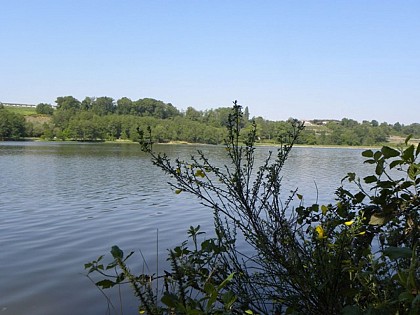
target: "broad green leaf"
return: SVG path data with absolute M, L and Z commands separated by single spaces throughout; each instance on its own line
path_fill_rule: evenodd
M 409 140 L 411 139 L 413 135 L 411 134 L 407 136 L 405 140 L 405 144 L 408 145 Z
M 414 145 L 410 145 L 405 151 L 404 149 L 402 156 L 401 156 L 404 161 L 413 162 L 414 162 Z
M 365 194 L 361 192 L 359 192 L 355 194 L 354 197 L 355 200 L 353 200 L 357 203 L 361 203 L 365 197 Z
M 377 161 L 381 158 L 382 154 L 382 152 L 380 151 L 376 151 L 374 154 L 374 159 Z
M 416 155 L 417 157 L 420 153 L 420 141 L 419 143 L 416 150 Z
M 369 184 L 370 183 L 376 182 L 378 180 L 376 176 L 372 175 L 370 176 L 368 176 L 364 178 L 365 183 Z
M 411 180 L 415 180 L 415 179 L 419 174 L 420 176 L 420 164 L 411 164 L 408 169 L 407 171 L 408 175 Z
M 410 181 L 404 181 L 399 187 L 401 190 L 406 189 L 414 185 L 414 183 Z
M 411 258 L 412 254 L 412 250 L 410 248 L 404 247 L 389 247 L 385 249 L 384 249 L 383 253 L 391 259 L 404 258 Z
M 98 282 L 97 281 L 96 286 L 102 287 L 100 288 L 105 289 L 113 287 L 115 284 L 116 283 L 112 281 L 107 279 L 105 279 L 103 280 Z
M 387 146 L 383 146 L 381 150 L 382 153 L 385 159 L 386 159 L 399 156 L 400 154 L 401 153 L 397 150 Z
M 210 295 L 214 293 L 215 291 L 216 293 L 216 289 L 215 289 L 214 285 L 209 282 L 207 282 L 204 284 L 204 288 L 203 288 L 206 293 L 206 294 Z
M 384 188 L 391 188 L 395 187 L 396 184 L 394 182 L 390 181 L 381 181 L 377 183 L 377 187 Z
M 321 208 L 322 214 L 325 215 L 327 213 L 328 209 L 328 207 L 324 205 L 322 205 Z
M 118 246 L 114 245 L 111 249 L 111 253 L 114 259 L 122 259 L 124 255 L 123 252 Z
M 396 160 L 392 161 L 389 165 L 390 169 L 394 168 L 395 166 L 403 164 L 403 161 L 401 160 Z
M 165 304 L 165 305 L 169 307 L 174 308 L 179 305 L 178 298 L 175 294 L 167 293 L 166 293 L 162 296 L 161 301 L 161 302 Z
M 362 156 L 365 157 L 373 157 L 373 155 L 374 155 L 372 150 L 368 149 L 370 150 L 366 150 L 362 152 Z

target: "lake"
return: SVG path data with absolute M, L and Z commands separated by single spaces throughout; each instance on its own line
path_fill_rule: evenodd
M 0 314 L 107 314 L 107 300 L 85 275 L 84 264 L 103 254 L 108 254 L 111 246 L 117 245 L 127 253 L 133 250 L 137 253 L 131 260 L 131 265 L 136 265 L 139 270 L 155 272 L 157 260 L 162 269 L 165 265 L 167 249 L 178 245 L 187 238 L 186 230 L 191 226 L 201 224 L 203 231 L 212 232 L 212 213 L 193 197 L 184 193 L 177 195 L 172 191 L 167 183 L 169 179 L 150 162 L 150 157 L 141 152 L 139 144 L 112 144 L 33 142 L 0 142 L 0 238 L 2 254 L 0 258 Z M 329 148 L 294 148 L 284 170 L 284 199 L 289 190 L 299 187 L 299 193 L 303 194 L 308 205 L 316 200 L 317 190 L 319 203 L 333 202 L 333 193 L 347 172 L 367 173 L 368 166 L 362 164 L 361 149 Z M 226 152 L 222 146 L 156 145 L 155 149 L 173 157 L 187 158 L 199 148 L 220 165 L 226 162 Z M 123 295 L 124 314 L 137 314 L 136 300 L 128 293 Z M 271 148 L 259 146 L 256 151 L 257 160 L 261 162 Z M 114 289 L 110 295 L 119 309 L 119 300 Z

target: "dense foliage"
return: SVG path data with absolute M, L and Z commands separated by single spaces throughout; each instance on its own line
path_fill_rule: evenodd
M 25 135 L 25 120 L 23 116 L 9 111 L 2 106 L 0 109 L 0 140 L 17 140 Z
M 156 140 L 160 142 L 181 141 L 197 143 L 220 144 L 227 135 L 226 130 L 230 108 L 224 107 L 202 111 L 189 107 L 184 111 L 179 110 L 171 104 L 150 98 L 141 99 L 134 101 L 126 97 L 121 98 L 116 101 L 110 97 L 86 97 L 82 102 L 72 96 L 61 96 L 56 99 L 56 110 L 49 104 L 42 103 L 37 105 L 36 111 L 39 119 L 27 119 L 26 132 L 20 136 L 41 137 L 48 139 L 87 141 L 122 140 L 138 141 L 136 129 L 149 125 L 153 127 Z M 335 120 L 314 120 L 305 122 L 306 127 L 297 140 L 297 144 L 319 145 L 345 145 L 349 146 L 358 145 L 383 145 L 390 140 L 397 143 L 410 134 L 416 139 L 420 139 L 420 124 L 416 123 L 409 125 L 379 123 L 375 120 L 359 122 L 344 117 L 341 121 Z M 241 136 L 246 138 L 246 133 L 252 129 L 252 121 L 257 122 L 256 137 L 256 143 L 268 143 L 279 144 L 281 135 L 287 130 L 289 125 L 287 121 L 272 121 L 259 117 L 254 117 L 251 121 L 249 111 L 246 107 L 241 122 Z
M 373 174 L 360 179 L 355 173 L 349 173 L 343 180 L 343 185 L 337 189 L 335 204 L 304 206 L 304 197 L 296 191 L 282 199 L 282 168 L 304 125 L 292 120 L 281 140 L 282 144 L 276 154 L 270 153 L 263 165 L 255 166 L 254 154 L 257 128 L 254 123 L 245 140 L 241 138 L 242 112 L 236 102 L 228 121 L 226 153 L 232 162 L 224 167 L 216 166 L 200 151 L 188 161 L 170 159 L 165 155 L 154 152 L 152 133 L 139 130 L 141 147 L 151 155 L 153 163 L 172 178 L 171 186 L 176 194 L 189 194 L 198 197 L 214 214 L 215 237 L 199 242 L 197 237 L 202 233 L 199 227 L 191 227 L 188 233 L 191 239 L 169 251 L 172 270 L 165 272 L 162 293 L 155 293 L 153 286 L 157 279 L 155 275 L 135 275 L 128 269 L 127 260 L 132 254 L 125 257 L 122 250 L 114 246 L 111 253 L 114 260 L 106 266 L 103 262 L 104 255 L 84 266 L 90 275 L 101 275 L 106 277 L 96 283 L 102 290 L 129 282 L 139 300 L 139 313 L 158 314 L 337 314 L 418 314 L 420 307 L 420 197 L 420 146 L 409 145 L 407 139 L 404 147 L 397 149 L 386 146 L 377 151 L 367 150 L 363 152 L 367 164 L 373 165 Z M 295 207 L 291 206 L 294 199 L 301 203 Z M 250 254 L 243 254 L 244 246 Z M 114 270 L 114 274 L 108 274 L 106 270 Z
M 39 114 L 47 115 L 51 115 L 55 112 L 54 111 L 53 107 L 49 104 L 43 103 L 41 103 L 36 106 L 36 113 Z

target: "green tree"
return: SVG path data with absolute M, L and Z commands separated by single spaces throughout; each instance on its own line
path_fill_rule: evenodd
M 65 96 L 61 97 L 57 97 L 56 101 L 55 101 L 57 105 L 57 109 L 64 110 L 70 110 L 75 111 L 80 110 L 81 106 L 81 103 L 77 99 L 72 96 Z
M 126 97 L 120 98 L 122 99 L 117 100 L 117 106 L 116 110 L 117 114 L 122 115 L 127 115 L 132 113 L 133 108 L 133 104 L 132 100 Z M 135 113 L 134 111 L 133 114 Z
M 91 110 L 92 108 L 93 102 L 94 104 L 95 98 L 93 97 L 85 97 L 85 98 L 81 103 L 81 107 L 79 107 L 83 110 L 88 111 L 86 110 Z
M 185 117 L 190 120 L 197 121 L 201 121 L 202 119 L 203 114 L 202 112 L 197 110 L 192 107 L 188 107 L 185 113 Z
M 0 108 L 0 140 L 17 140 L 20 138 L 25 136 L 25 120 L 24 116 L 9 111 L 4 108 Z
M 91 108 L 92 112 L 100 116 L 102 116 L 114 113 L 115 109 L 115 107 L 114 100 L 110 97 L 109 97 L 103 96 L 105 97 L 99 97 L 95 99 L 92 103 Z
M 41 103 L 36 106 L 36 110 L 37 114 L 51 115 L 55 112 L 54 111 L 53 107 L 49 104 L 43 103 Z

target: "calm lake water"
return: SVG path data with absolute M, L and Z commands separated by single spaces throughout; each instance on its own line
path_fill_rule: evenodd
M 149 157 L 140 151 L 140 146 L 133 144 L 100 144 L 21 142 L 0 142 L 0 239 L 2 253 L 0 257 L 0 314 L 108 314 L 108 306 L 105 298 L 85 275 L 84 264 L 103 254 L 108 254 L 112 245 L 118 245 L 127 253 L 133 250 L 137 253 L 131 260 L 131 265 L 137 265 L 140 271 L 156 272 L 156 260 L 164 268 L 167 249 L 178 245 L 187 237 L 186 230 L 192 225 L 201 225 L 205 231 L 211 233 L 212 213 L 193 197 L 186 194 L 175 195 L 168 186 L 168 179 L 162 172 L 151 164 Z M 361 149 L 295 148 L 285 167 L 283 181 L 285 198 L 288 191 L 299 186 L 299 192 L 304 195 L 307 205 L 316 200 L 317 186 L 319 203 L 333 202 L 333 192 L 347 172 L 353 171 L 364 174 L 368 166 L 362 165 Z M 222 164 L 226 162 L 224 148 L 213 146 L 161 145 L 154 148 L 159 151 L 166 152 L 169 156 L 186 158 L 200 149 L 218 163 Z M 136 300 L 129 293 L 123 294 L 124 314 L 137 314 Z M 257 148 L 257 157 L 262 160 L 272 148 Z M 114 291 L 109 292 L 115 306 L 119 309 L 119 299 Z

